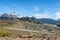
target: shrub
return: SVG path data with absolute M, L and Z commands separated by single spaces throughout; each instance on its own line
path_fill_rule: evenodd
M 0 37 L 9 36 L 13 35 L 11 34 L 13 33 L 10 33 L 6 32 L 8 33 L 0 32 Z

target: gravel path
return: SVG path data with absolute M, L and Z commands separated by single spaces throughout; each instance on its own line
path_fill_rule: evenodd
M 40 32 L 36 30 L 31 30 L 25 29 L 15 28 L 7 27 L 3 27 L 6 29 L 16 30 L 20 31 L 18 30 L 22 31 L 31 32 Z

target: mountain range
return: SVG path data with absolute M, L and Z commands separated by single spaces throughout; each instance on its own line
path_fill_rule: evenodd
M 42 18 L 38 19 L 34 17 L 23 17 L 19 18 L 19 17 L 15 15 L 10 13 L 11 14 L 5 13 L 1 15 L 0 18 L 0 19 L 3 18 L 13 18 L 18 19 L 23 21 L 27 21 L 32 22 L 32 21 L 36 23 L 41 23 L 52 24 L 60 24 L 60 19 L 56 20 L 49 18 Z

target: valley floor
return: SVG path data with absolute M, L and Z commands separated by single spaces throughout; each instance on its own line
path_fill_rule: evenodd
M 14 34 L 12 36 L 8 36 L 0 37 L 0 40 L 60 40 L 60 31 L 58 32 L 59 31 L 54 31 L 58 33 L 53 33 L 49 35 L 50 34 L 45 35 L 47 34 L 37 35 L 39 36 L 33 36 L 29 37 L 29 35 L 27 35 L 29 33 L 27 32 L 22 32 L 24 31 L 28 31 L 26 30 L 28 29 L 23 30 L 24 29 L 20 29 L 16 30 L 18 29 L 16 28 L 5 27 L 1 28 L 0 27 L 0 31 L 6 32 L 10 32 Z M 33 30 L 27 30 L 29 31 L 33 31 Z M 23 34 L 27 34 L 26 35 L 28 36 L 26 36 Z M 34 31 L 34 32 L 38 32 L 36 31 Z M 21 31 L 21 30 L 22 30 L 22 31 Z

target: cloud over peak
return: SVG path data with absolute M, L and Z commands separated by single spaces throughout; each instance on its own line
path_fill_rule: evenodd
M 50 18 L 49 14 L 46 13 L 42 14 L 38 13 L 33 15 L 37 18 Z
M 55 12 L 57 13 L 55 14 L 57 19 L 59 19 L 60 17 L 60 11 L 57 11 L 59 12 Z

